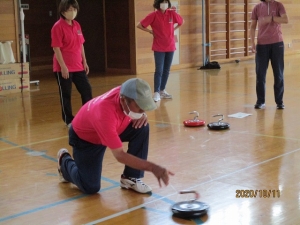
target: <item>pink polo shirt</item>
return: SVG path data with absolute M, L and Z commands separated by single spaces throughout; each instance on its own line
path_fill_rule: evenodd
M 152 49 L 153 51 L 162 52 L 171 52 L 176 50 L 175 44 L 174 33 L 174 24 L 179 24 L 180 26 L 183 22 L 183 20 L 181 16 L 173 10 L 166 10 L 164 14 L 159 10 L 157 10 L 147 15 L 144 19 L 140 21 L 140 24 L 145 28 L 149 26 L 150 25 L 153 31 L 154 35 Z
M 51 30 L 51 39 L 52 37 L 51 47 L 59 47 L 61 51 L 64 61 L 69 71 L 70 72 L 83 71 L 84 69 L 82 61 L 82 45 L 85 41 L 82 33 L 80 24 L 77 21 L 73 20 L 73 25 L 69 25 L 63 18 L 60 18 L 54 25 Z M 60 66 L 56 58 L 54 53 L 53 62 L 53 72 L 60 72 L 61 70 Z
M 274 1 L 268 2 L 262 2 L 256 5 L 253 9 L 251 17 L 252 20 L 257 20 L 258 22 L 258 29 L 257 44 L 261 44 L 262 45 L 267 44 L 271 44 L 281 42 L 283 41 L 283 38 L 281 28 L 281 24 L 279 23 L 274 22 L 268 23 L 263 23 L 263 17 L 270 15 L 277 16 L 277 17 L 287 13 L 286 12 L 285 9 L 282 3 L 272 0 Z
M 72 126 L 77 135 L 82 139 L 91 143 L 96 144 L 101 144 L 110 148 L 110 149 L 114 149 L 122 147 L 122 142 L 118 136 L 127 128 L 131 121 L 129 117 L 124 114 L 122 107 L 120 103 L 120 86 L 115 88 L 100 96 L 94 98 L 81 107 L 79 111 L 76 115 L 72 122 Z

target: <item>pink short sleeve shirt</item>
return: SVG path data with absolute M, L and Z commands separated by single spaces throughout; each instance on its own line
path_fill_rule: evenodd
M 51 47 L 59 47 L 61 51 L 64 61 L 69 71 L 70 72 L 83 71 L 84 69 L 82 61 L 82 44 L 85 42 L 80 25 L 77 21 L 73 20 L 73 25 L 69 25 L 62 17 L 54 25 L 51 30 L 51 37 L 52 41 L 51 43 Z M 60 72 L 61 70 L 60 66 L 56 58 L 54 53 L 53 62 L 53 72 Z
M 282 3 L 274 1 L 268 2 L 262 2 L 256 5 L 253 9 L 251 17 L 251 20 L 257 20 L 258 22 L 258 27 L 257 44 L 271 44 L 281 42 L 283 41 L 283 38 L 281 28 L 281 24 L 276 22 L 266 23 L 263 22 L 265 16 L 271 16 L 269 15 L 277 16 L 277 17 L 287 13 L 286 12 L 285 9 Z
M 181 16 L 173 10 L 166 10 L 164 14 L 159 10 L 157 10 L 147 15 L 144 19 L 140 21 L 141 25 L 146 28 L 150 25 L 153 31 L 154 35 L 153 41 L 152 48 L 153 51 L 164 52 L 171 52 L 176 50 L 175 44 L 174 33 L 174 24 L 179 24 L 180 26 L 183 22 L 183 20 Z
M 81 107 L 79 111 L 76 115 L 72 122 L 72 126 L 77 135 L 82 139 L 91 143 L 96 144 L 101 144 L 110 148 L 110 149 L 114 149 L 122 147 L 122 142 L 118 136 L 127 128 L 131 121 L 129 117 L 124 114 L 122 107 L 120 103 L 120 86 L 111 90 L 106 93 L 91 100 Z

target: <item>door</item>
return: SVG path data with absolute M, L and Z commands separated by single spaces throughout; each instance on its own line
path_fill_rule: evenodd
M 76 20 L 80 23 L 85 40 L 84 47 L 87 60 L 89 67 L 91 72 L 105 72 L 105 60 L 104 37 L 104 19 L 103 0 L 78 0 L 79 5 L 80 9 Z

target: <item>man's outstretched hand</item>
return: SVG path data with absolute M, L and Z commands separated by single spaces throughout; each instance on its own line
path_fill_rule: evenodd
M 174 175 L 174 173 L 170 171 L 167 170 L 167 169 L 160 166 L 154 164 L 152 171 L 152 172 L 156 177 L 158 180 L 160 188 L 162 186 L 161 183 L 161 179 L 166 186 L 169 184 L 169 177 L 170 175 Z

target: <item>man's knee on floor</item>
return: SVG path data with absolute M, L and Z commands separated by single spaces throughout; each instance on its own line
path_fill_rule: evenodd
M 94 194 L 98 192 L 99 192 L 100 188 L 101 188 L 100 184 L 98 185 L 93 185 L 84 187 L 84 189 L 82 191 L 87 194 Z

